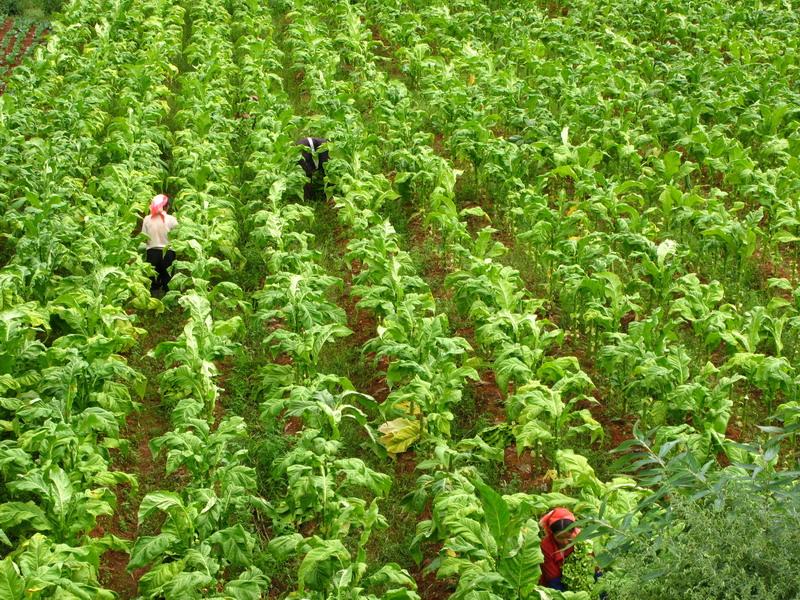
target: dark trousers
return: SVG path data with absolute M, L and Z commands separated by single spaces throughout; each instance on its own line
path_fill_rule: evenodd
M 177 256 L 172 249 L 165 251 L 161 248 L 152 248 L 147 250 L 146 255 L 146 260 L 156 269 L 157 276 L 151 279 L 151 290 L 156 290 L 160 288 L 166 292 L 171 278 L 168 269 L 172 264 Z

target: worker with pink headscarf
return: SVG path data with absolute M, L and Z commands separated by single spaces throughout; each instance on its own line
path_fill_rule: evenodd
M 541 518 L 539 524 L 545 535 L 541 542 L 541 548 L 544 560 L 541 566 L 541 576 L 538 584 L 557 590 L 565 590 L 561 580 L 563 566 L 566 558 L 573 552 L 574 548 L 571 543 L 581 530 L 574 527 L 576 519 L 573 513 L 567 509 L 559 507 L 548 512 Z
M 151 293 L 155 295 L 166 293 L 171 276 L 167 271 L 176 258 L 175 251 L 166 248 L 168 244 L 168 233 L 178 225 L 178 221 L 174 216 L 167 214 L 169 199 L 165 194 L 157 194 L 150 203 L 150 214 L 144 217 L 141 231 L 148 236 L 146 248 L 146 260 L 156 269 L 157 275 L 151 282 Z

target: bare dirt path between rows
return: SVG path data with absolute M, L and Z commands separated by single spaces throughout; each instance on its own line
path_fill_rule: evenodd
M 146 535 L 154 532 L 142 531 L 138 525 L 137 518 L 139 504 L 146 494 L 155 490 L 172 489 L 180 483 L 179 478 L 165 480 L 165 457 L 153 457 L 149 445 L 151 440 L 163 434 L 170 429 L 169 417 L 162 406 L 157 375 L 163 368 L 160 360 L 147 356 L 148 352 L 164 341 L 173 339 L 179 334 L 181 327 L 181 314 L 166 313 L 161 315 L 145 315 L 141 324 L 148 332 L 130 352 L 127 357 L 129 364 L 147 378 L 147 386 L 139 411 L 130 414 L 121 435 L 131 443 L 128 452 L 115 454 L 114 469 L 134 475 L 138 482 L 138 489 L 132 489 L 127 483 L 116 487 L 117 505 L 113 516 L 100 519 L 93 535 L 111 534 L 132 543 L 141 535 Z M 108 550 L 102 555 L 100 569 L 100 581 L 103 586 L 116 592 L 122 600 L 136 597 L 139 578 L 147 571 L 143 568 L 129 574 L 127 567 L 129 556 L 127 552 Z

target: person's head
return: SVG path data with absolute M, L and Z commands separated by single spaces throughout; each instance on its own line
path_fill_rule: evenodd
M 577 535 L 579 531 L 574 525 L 575 521 L 569 518 L 561 518 L 550 525 L 550 529 L 557 544 L 560 548 L 567 546 Z
M 168 207 L 169 203 L 169 197 L 164 194 L 157 194 L 152 200 L 150 204 L 150 209 L 151 217 L 155 217 L 160 215 L 162 218 Z

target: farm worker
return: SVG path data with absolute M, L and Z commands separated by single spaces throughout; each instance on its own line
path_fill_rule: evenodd
M 544 556 L 539 584 L 557 590 L 564 591 L 565 589 L 561 581 L 562 571 L 565 559 L 573 552 L 574 547 L 565 548 L 580 532 L 579 528 L 572 527 L 576 519 L 574 515 L 565 508 L 555 508 L 544 515 L 539 522 L 545 536 L 541 543 L 541 549 Z
M 304 146 L 310 150 L 303 150 L 298 164 L 302 167 L 309 181 L 304 188 L 304 199 L 309 200 L 313 197 L 315 189 L 313 180 L 316 173 L 324 177 L 325 173 L 324 169 L 324 165 L 329 159 L 329 154 L 327 150 L 321 151 L 318 150 L 328 141 L 324 138 L 304 137 L 294 143 L 299 146 Z
M 168 243 L 168 233 L 178 225 L 178 221 L 174 216 L 167 214 L 169 199 L 165 194 L 157 194 L 150 203 L 150 214 L 144 217 L 141 231 L 148 236 L 146 248 L 146 259 L 156 270 L 157 276 L 151 279 L 151 293 L 166 292 L 171 278 L 168 271 L 176 256 L 174 251 L 170 249 L 164 251 Z

